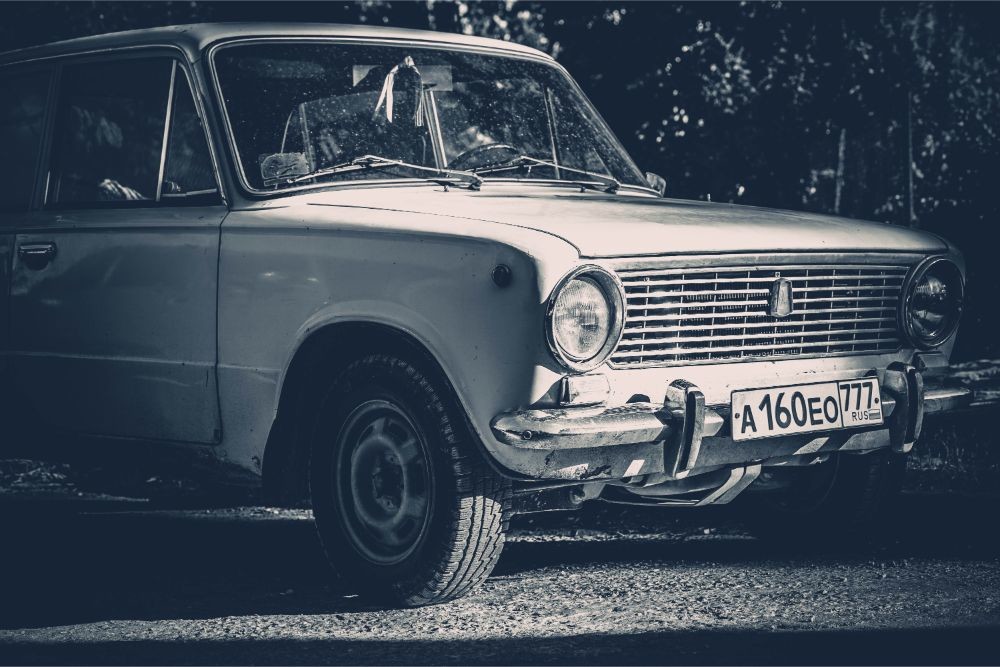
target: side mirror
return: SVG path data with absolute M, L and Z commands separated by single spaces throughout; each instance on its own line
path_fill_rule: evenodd
M 664 196 L 666 189 L 666 182 L 663 177 L 655 173 L 646 171 L 645 174 L 646 180 L 649 187 L 657 191 L 660 196 Z
M 274 186 L 285 179 L 307 174 L 310 170 L 305 153 L 278 153 L 262 156 L 260 160 L 260 168 L 264 186 Z

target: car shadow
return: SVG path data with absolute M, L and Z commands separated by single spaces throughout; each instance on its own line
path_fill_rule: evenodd
M 11 643 L 4 645 L 0 663 L 37 664 L 360 664 L 503 664 L 634 664 L 638 665 L 705 664 L 843 665 L 864 664 L 907 665 L 962 664 L 996 664 L 1000 659 L 995 627 L 969 627 L 965 628 L 920 628 L 881 630 L 838 630 L 755 632 L 727 630 L 667 630 L 638 633 L 595 633 L 566 636 L 501 639 L 376 641 L 331 638 L 322 640 L 276 639 L 243 639 L 212 641 L 104 641 L 47 644 Z
M 1000 535 L 991 528 L 1000 512 L 1000 498 L 928 494 L 905 494 L 885 521 L 884 529 L 875 543 L 825 541 L 808 543 L 801 535 L 791 534 L 782 539 L 756 539 L 750 534 L 744 505 L 674 510 L 629 507 L 592 506 L 590 516 L 585 513 L 568 528 L 559 525 L 560 516 L 548 514 L 530 526 L 542 536 L 549 532 L 563 533 L 563 539 L 544 538 L 508 545 L 495 574 L 506 574 L 559 565 L 709 562 L 727 564 L 779 561 L 791 564 L 825 562 L 848 563 L 911 558 L 985 559 L 1000 557 Z
M 4 535 L 0 569 L 5 575 L 0 604 L 0 628 L 28 628 L 119 619 L 153 620 L 247 615 L 357 613 L 375 609 L 357 598 L 338 595 L 308 513 L 266 510 L 142 511 L 131 505 L 12 501 L 0 497 L 0 530 Z M 1000 556 L 994 528 L 1000 501 L 947 495 L 907 497 L 904 511 L 894 518 L 892 541 L 878 548 L 819 550 L 789 542 L 782 544 L 750 538 L 739 529 L 739 511 L 699 513 L 600 506 L 579 513 L 515 518 L 515 531 L 494 574 L 503 577 L 561 565 L 756 563 L 780 561 L 788 566 L 812 567 L 818 561 L 849 563 L 877 557 L 884 559 L 919 557 L 979 560 Z

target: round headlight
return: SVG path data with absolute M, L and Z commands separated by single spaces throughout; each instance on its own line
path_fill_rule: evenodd
M 902 313 L 902 324 L 907 335 L 914 344 L 922 348 L 930 348 L 943 344 L 956 330 L 961 312 L 964 286 L 961 271 L 955 263 L 945 258 L 932 258 L 917 267 L 909 284 Z
M 624 311 L 624 294 L 619 282 L 613 275 L 598 267 L 584 266 L 576 269 L 565 277 L 555 289 L 549 302 L 547 333 L 550 345 L 557 359 L 570 369 L 580 371 L 590 370 L 604 362 L 618 343 L 622 331 Z

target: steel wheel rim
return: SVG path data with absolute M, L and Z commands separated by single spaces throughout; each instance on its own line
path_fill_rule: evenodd
M 353 547 L 368 561 L 381 565 L 392 565 L 404 560 L 415 551 L 427 529 L 431 514 L 432 490 L 432 472 L 425 443 L 410 419 L 399 407 L 386 400 L 372 400 L 361 404 L 350 413 L 338 437 L 336 462 L 334 471 L 338 510 Z

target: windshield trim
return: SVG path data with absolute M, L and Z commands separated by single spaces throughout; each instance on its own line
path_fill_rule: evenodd
M 337 36 L 326 37 L 320 36 L 283 36 L 257 37 L 227 39 L 210 45 L 207 49 L 207 61 L 212 90 L 225 129 L 227 148 L 236 171 L 238 184 L 243 193 L 255 199 L 262 199 L 319 188 L 342 187 L 358 187 L 362 184 L 425 183 L 424 179 L 416 178 L 369 179 L 363 181 L 329 182 L 315 183 L 283 188 L 278 190 L 264 190 L 253 187 L 247 178 L 237 146 L 217 71 L 215 58 L 219 51 L 235 46 L 263 43 L 315 43 L 400 46 L 411 45 L 416 48 L 431 49 L 441 49 L 495 55 L 513 59 L 539 62 L 558 70 L 574 90 L 595 112 L 595 118 L 617 149 L 642 173 L 597 109 L 565 68 L 550 56 L 542 52 L 535 53 L 517 53 L 503 47 L 503 42 L 497 47 L 411 39 Z M 531 179 L 531 183 L 573 185 L 572 181 L 553 179 Z M 654 188 L 630 184 L 622 184 L 622 188 L 651 192 L 659 196 Z M 527 179 L 483 179 L 487 181 L 517 181 L 523 183 Z

